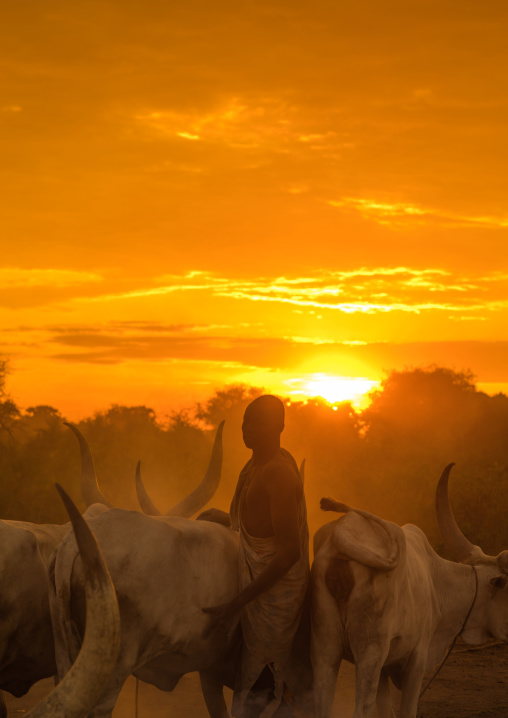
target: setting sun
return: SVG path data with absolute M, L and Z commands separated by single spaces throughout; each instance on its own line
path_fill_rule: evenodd
M 291 395 L 303 395 L 309 397 L 320 397 L 332 404 L 343 401 L 350 401 L 357 407 L 362 407 L 368 402 L 367 394 L 379 384 L 379 382 L 361 377 L 351 377 L 335 376 L 322 373 L 317 373 L 304 378 L 291 380 L 287 383 L 292 386 Z

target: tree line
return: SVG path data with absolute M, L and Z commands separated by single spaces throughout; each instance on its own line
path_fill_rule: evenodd
M 491 554 L 508 547 L 508 525 L 504 512 L 508 506 L 508 398 L 503 394 L 490 396 L 478 390 L 472 373 L 436 366 L 389 372 L 365 410 L 357 411 L 348 401 L 333 405 L 316 398 L 303 403 L 286 399 L 286 426 L 281 442 L 299 461 L 306 458 L 306 492 L 311 532 L 331 517 L 319 511 L 320 496 L 330 496 L 400 524 L 413 523 L 421 527 L 437 549 L 441 548 L 433 508 L 435 486 L 445 464 L 456 462 L 450 478 L 450 495 L 457 522 L 469 539 Z M 238 384 L 220 389 L 205 402 L 160 417 L 150 407 L 114 405 L 76 423 L 91 447 L 101 488 L 112 504 L 131 509 L 138 509 L 134 486 L 135 464 L 140 460 L 145 484 L 156 505 L 165 510 L 189 493 L 205 473 L 216 427 L 225 418 L 223 478 L 211 505 L 228 509 L 240 469 L 250 455 L 242 443 L 241 424 L 245 406 L 263 390 Z M 59 481 L 74 499 L 80 500 L 80 463 L 77 443 L 57 408 L 47 406 L 19 407 L 6 390 L 6 361 L 0 361 L 0 514 L 1 518 L 58 523 L 67 520 L 55 494 L 54 483 Z

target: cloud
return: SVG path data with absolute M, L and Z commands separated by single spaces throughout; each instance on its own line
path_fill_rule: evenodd
M 235 326 L 213 325 L 167 325 L 148 322 L 109 322 L 102 325 L 61 325 L 33 328 L 23 327 L 24 336 L 34 335 L 39 341 L 42 337 L 45 347 L 56 347 L 56 352 L 51 354 L 51 358 L 72 363 L 115 364 L 139 360 L 148 362 L 173 361 L 179 362 L 196 361 L 219 362 L 225 366 L 232 362 L 236 365 L 258 370 L 272 371 L 276 368 L 291 366 L 312 356 L 321 349 L 327 352 L 363 346 L 364 342 L 357 341 L 341 342 L 319 338 L 258 336 L 253 333 L 244 335 L 239 334 Z
M 186 112 L 170 110 L 158 110 L 137 114 L 134 118 L 141 126 L 166 136 L 173 136 L 195 140 L 222 141 L 228 144 L 234 143 L 239 140 L 244 141 L 256 141 L 273 133 L 272 123 L 266 121 L 268 115 L 272 115 L 271 119 L 284 112 L 283 107 L 272 103 L 261 105 L 249 104 L 239 98 L 233 97 L 221 105 L 211 109 L 207 112 Z M 255 126 L 255 119 L 262 117 L 265 121 Z
M 341 367 L 341 372 L 353 376 L 368 370 L 367 378 L 377 379 L 388 369 L 429 365 L 435 363 L 461 370 L 468 368 L 482 377 L 482 381 L 506 381 L 506 368 L 508 361 L 508 342 L 468 341 L 440 341 L 396 343 L 388 342 L 332 341 L 315 337 L 313 341 L 302 341 L 301 337 L 236 336 L 205 334 L 198 337 L 189 332 L 171 335 L 156 336 L 144 333 L 112 334 L 106 329 L 99 335 L 95 332 L 76 334 L 70 328 L 67 333 L 53 336 L 51 344 L 59 349 L 51 358 L 67 363 L 117 365 L 128 362 L 161 363 L 182 367 L 190 362 L 214 364 L 246 372 L 288 372 L 298 377 L 304 366 L 311 371 L 324 371 L 334 373 L 334 368 Z
M 20 310 L 43 307 L 67 306 L 78 296 L 96 296 L 98 292 L 104 291 L 102 283 L 106 278 L 95 272 L 66 269 L 40 268 L 2 267 L 0 271 L 0 308 L 6 308 Z
M 128 334 L 132 332 L 142 334 L 148 333 L 163 334 L 172 334 L 203 329 L 209 329 L 211 325 L 185 324 L 171 324 L 152 321 L 128 320 L 115 320 L 102 324 L 98 324 L 91 326 L 87 324 L 75 325 L 49 325 L 46 330 L 57 335 L 55 336 L 72 334 L 76 335 L 91 334 L 102 334 L 106 332 L 111 335 L 121 335 Z
M 402 267 L 361 268 L 352 270 L 315 272 L 314 276 L 294 277 L 261 277 L 253 280 L 222 276 L 200 271 L 193 271 L 183 275 L 166 275 L 154 280 L 159 286 L 139 288 L 128 292 L 87 298 L 79 301 L 107 302 L 138 299 L 182 293 L 194 293 L 240 301 L 286 304 L 294 307 L 312 310 L 330 310 L 350 314 L 376 314 L 397 312 L 419 314 L 427 312 L 468 313 L 482 311 L 496 311 L 508 308 L 508 279 L 502 274 L 459 276 L 440 268 L 419 269 Z
M 318 116 L 311 121 L 312 131 L 303 131 L 309 128 L 309 119 L 302 109 L 276 95 L 252 94 L 247 97 L 232 97 L 217 104 L 212 104 L 207 111 L 179 111 L 172 109 L 158 109 L 138 113 L 133 117 L 139 128 L 159 138 L 193 140 L 257 153 L 259 166 L 263 166 L 268 160 L 259 160 L 259 151 L 267 151 L 275 155 L 304 155 L 311 151 L 352 147 L 345 135 L 329 129 L 329 119 Z
M 194 140 L 199 140 L 200 136 L 198 135 L 194 135 L 187 132 L 176 132 L 177 136 L 183 138 L 183 139 Z
M 365 218 L 383 225 L 394 226 L 416 226 L 424 224 L 436 224 L 451 227 L 470 227 L 498 229 L 508 228 L 508 216 L 474 216 L 448 212 L 444 210 L 421 207 L 404 203 L 389 203 L 373 199 L 344 197 L 338 200 L 329 200 L 328 204 L 334 207 L 357 212 Z
M 87 283 L 96 283 L 102 281 L 102 277 L 96 273 L 72 270 L 53 269 L 49 268 L 45 269 L 40 269 L 36 268 L 30 269 L 11 267 L 0 268 L 0 284 L 3 289 L 9 288 L 28 287 L 45 287 L 60 288 Z
M 200 337 L 186 335 L 168 336 L 141 335 L 121 336 L 107 334 L 85 333 L 75 334 L 69 333 L 56 336 L 51 341 L 56 344 L 67 347 L 68 351 L 55 353 L 53 358 L 71 362 L 118 364 L 131 360 L 158 361 L 209 361 L 224 363 L 234 363 L 240 365 L 269 368 L 275 356 L 280 357 L 292 342 L 287 340 L 248 338 L 207 335 Z

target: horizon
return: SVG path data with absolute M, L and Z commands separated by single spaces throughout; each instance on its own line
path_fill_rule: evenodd
M 84 421 L 92 417 L 106 414 L 115 407 L 123 407 L 129 409 L 142 407 L 153 411 L 158 421 L 176 414 L 189 414 L 190 419 L 196 421 L 192 413 L 197 411 L 199 406 L 206 406 L 207 402 L 222 392 L 227 392 L 239 388 L 266 393 L 274 393 L 289 406 L 296 404 L 306 405 L 310 402 L 320 402 L 335 410 L 343 404 L 349 403 L 355 412 L 360 414 L 369 407 L 376 392 L 383 391 L 383 381 L 398 370 L 386 371 L 382 380 L 374 382 L 360 378 L 359 383 L 367 389 L 361 392 L 357 391 L 358 378 L 330 377 L 331 385 L 324 375 L 311 375 L 311 378 L 302 382 L 308 387 L 286 393 L 273 391 L 269 388 L 241 383 L 234 383 L 213 387 L 210 392 L 191 401 L 169 404 L 146 403 L 111 402 L 91 408 L 84 413 L 76 408 L 75 403 L 59 405 L 46 402 L 38 402 L 30 401 L 23 403 L 10 391 L 9 380 L 12 375 L 7 361 L 7 369 L 5 378 L 4 399 L 11 400 L 21 412 L 26 412 L 33 408 L 46 406 L 56 410 L 64 419 L 76 422 Z M 503 390 L 503 386 L 486 385 L 478 382 L 475 376 L 465 370 L 465 374 L 470 376 L 476 391 L 484 393 L 490 397 L 498 395 L 508 396 L 507 392 Z M 431 372 L 437 369 L 455 372 L 452 368 L 433 365 L 422 367 L 413 367 L 402 371 L 418 371 Z M 319 393 L 312 393 L 317 388 L 323 383 L 325 388 Z M 343 398 L 336 398 L 337 392 Z

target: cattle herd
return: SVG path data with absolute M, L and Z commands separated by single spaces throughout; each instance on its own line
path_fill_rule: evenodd
M 21 697 L 37 680 L 55 675 L 60 683 L 30 716 L 109 717 L 129 674 L 171 692 L 183 674 L 198 670 L 205 701 L 211 718 L 227 718 L 223 686 L 233 687 L 241 649 L 241 634 L 238 622 L 210 630 L 210 619 L 201 608 L 229 602 L 238 592 L 238 534 L 220 523 L 190 519 L 211 499 L 219 483 L 222 461 L 222 424 L 218 429 L 209 466 L 203 481 L 189 496 L 162 516 L 144 491 L 139 470 L 136 478 L 142 512 L 114 508 L 99 490 L 90 449 L 80 432 L 69 424 L 80 444 L 82 496 L 88 508 L 82 517 L 67 496 L 59 489 L 73 525 L 41 525 L 15 521 L 1 521 L 0 567 L 3 580 L 0 601 L 0 689 Z M 508 550 L 491 557 L 468 541 L 457 526 L 447 497 L 451 464 L 444 470 L 436 489 L 436 515 L 449 561 L 436 554 L 420 529 L 412 525 L 400 526 L 330 499 L 321 499 L 321 509 L 345 514 L 316 531 L 309 597 L 295 642 L 288 685 L 294 714 L 329 718 L 340 664 L 344 658 L 356 665 L 355 718 L 373 717 L 376 706 L 380 718 L 395 718 L 389 681 L 400 690 L 400 718 L 415 718 L 425 672 L 442 661 L 458 634 L 468 644 L 480 644 L 492 638 L 508 642 Z M 0 714 L 7 715 L 4 702 Z

